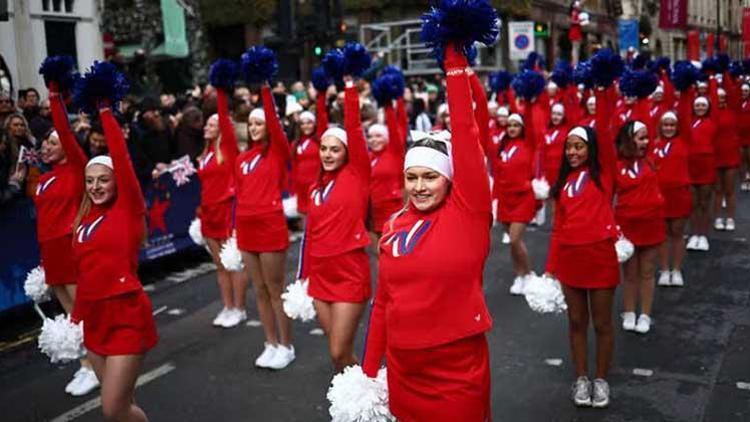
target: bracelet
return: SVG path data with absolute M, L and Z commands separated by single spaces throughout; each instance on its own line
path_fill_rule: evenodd
M 447 76 L 454 76 L 464 74 L 466 73 L 466 69 L 464 68 L 454 68 L 450 69 L 447 69 L 446 72 L 445 72 Z

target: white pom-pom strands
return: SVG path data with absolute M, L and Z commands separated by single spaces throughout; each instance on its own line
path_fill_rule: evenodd
M 40 265 L 29 272 L 24 283 L 24 291 L 26 295 L 36 303 L 39 303 L 49 299 L 49 288 L 45 280 L 45 271 Z
M 288 285 L 285 292 L 281 296 L 283 303 L 283 308 L 286 315 L 290 318 L 306 322 L 315 319 L 316 313 L 313 303 L 313 299 L 308 294 L 308 290 L 309 280 L 296 280 L 295 282 Z
M 194 218 L 190 224 L 188 232 L 190 237 L 194 243 L 200 246 L 205 246 L 205 240 L 203 237 L 201 229 L 201 220 L 198 218 Z
M 67 315 L 58 315 L 54 320 L 49 318 L 45 318 L 38 340 L 40 350 L 49 357 L 52 363 L 64 363 L 79 359 L 85 355 L 85 350 L 83 346 L 83 332 L 82 323 L 74 324 Z
M 242 271 L 244 267 L 241 253 L 238 249 L 236 237 L 233 236 L 226 241 L 222 247 L 220 253 L 220 259 L 223 266 L 229 271 L 237 272 L 238 271 Z
M 615 247 L 619 263 L 623 263 L 627 261 L 631 258 L 634 253 L 634 244 L 622 235 L 615 243 Z
M 524 295 L 529 306 L 533 311 L 541 313 L 558 313 L 563 312 L 568 308 L 559 282 L 553 278 L 546 276 L 538 277 L 532 275 L 525 284 Z
M 330 403 L 329 412 L 333 422 L 388 422 L 396 420 L 390 412 L 388 402 L 387 372 L 385 368 L 380 369 L 376 378 L 369 378 L 358 364 L 346 368 L 334 377 L 327 394 L 328 399 Z
M 535 197 L 535 199 L 540 200 L 544 200 L 548 199 L 550 190 L 550 186 L 546 180 L 542 178 L 543 179 L 533 179 L 531 183 L 532 187 Z

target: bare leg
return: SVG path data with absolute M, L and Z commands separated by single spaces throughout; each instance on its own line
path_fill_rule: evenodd
M 354 352 L 354 340 L 361 317 L 367 303 L 348 303 L 340 302 L 331 304 L 331 327 L 329 337 L 329 342 L 330 356 L 338 373 L 348 366 L 359 363 L 359 361 Z
M 736 185 L 738 169 L 736 168 L 730 168 L 725 170 L 722 182 L 723 193 L 726 200 L 726 217 L 735 219 L 736 207 Z
M 134 396 L 135 384 L 143 362 L 144 355 L 125 355 L 121 356 L 109 356 L 105 358 L 104 374 L 101 390 L 102 408 L 105 420 L 121 422 L 144 422 L 148 420 L 144 412 L 134 403 Z
M 714 189 L 715 193 L 713 203 L 713 213 L 716 218 L 720 218 L 722 214 L 722 200 L 725 199 L 724 183 L 723 183 L 726 172 L 726 168 L 717 169 L 717 180 Z
M 232 289 L 233 308 L 243 310 L 246 308 L 246 298 L 249 281 L 249 272 L 246 265 L 242 271 L 234 272 L 230 272 L 230 277 Z
M 699 188 L 699 206 L 700 210 L 699 233 L 704 236 L 708 235 L 711 226 L 710 219 L 711 218 L 710 207 L 713 192 L 712 185 L 701 185 Z
M 330 335 L 332 315 L 332 307 L 331 303 L 326 302 L 315 299 L 313 303 L 315 308 L 318 320 L 326 336 Z
M 667 223 L 670 229 L 669 237 L 671 253 L 673 261 L 672 268 L 679 271 L 681 269 L 685 254 L 685 241 L 683 236 L 687 222 L 687 219 L 679 219 L 671 220 Z
M 665 272 L 670 270 L 669 262 L 669 253 L 671 245 L 672 235 L 672 219 L 666 219 L 666 240 L 659 246 L 658 251 L 659 265 L 660 271 Z
M 219 287 L 221 298 L 225 308 L 229 309 L 233 308 L 234 304 L 232 293 L 231 277 L 228 271 L 223 266 L 220 258 L 221 242 L 215 239 L 207 238 L 205 240 L 210 252 L 213 261 L 217 268 L 217 280 Z
M 574 288 L 562 285 L 568 310 L 569 326 L 569 339 L 572 357 L 577 377 L 588 375 L 587 354 L 587 334 L 589 323 L 588 294 L 587 290 Z
M 506 225 L 505 227 L 510 236 L 511 246 L 510 250 L 514 271 L 518 276 L 526 276 L 530 271 L 530 266 L 528 254 L 524 239 L 526 224 L 520 223 L 511 223 L 510 225 Z
M 651 315 L 655 286 L 654 273 L 656 262 L 657 251 L 661 245 L 638 248 L 637 252 L 638 256 L 640 293 L 641 314 Z
M 280 343 L 286 346 L 290 345 L 292 340 L 291 327 L 291 323 L 283 309 L 283 302 L 281 298 L 285 285 L 285 269 L 286 251 L 281 252 L 261 253 L 259 256 L 264 284 L 268 292 L 272 309 L 278 329 L 280 337 Z
M 623 303 L 625 312 L 635 312 L 637 303 L 636 304 L 639 287 L 639 266 L 640 256 L 637 249 L 636 251 L 630 259 L 623 264 L 624 282 Z
M 246 252 L 242 252 L 243 261 L 246 268 L 248 269 L 255 293 L 259 316 L 262 324 L 266 340 L 270 344 L 274 346 L 278 344 L 278 339 L 276 329 L 276 323 L 273 310 L 271 303 L 271 295 L 263 279 L 262 267 L 260 261 L 259 254 Z
M 614 289 L 596 289 L 590 291 L 591 309 L 596 337 L 596 348 L 597 352 L 596 363 L 596 378 L 606 379 L 611 364 L 614 346 L 613 323 L 613 309 Z

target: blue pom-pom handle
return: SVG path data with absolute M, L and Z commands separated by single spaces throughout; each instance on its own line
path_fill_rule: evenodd
M 512 82 L 512 86 L 517 96 L 521 97 L 529 101 L 539 96 L 543 91 L 545 84 L 544 77 L 538 72 L 526 69 L 516 75 Z
M 469 57 L 474 42 L 480 42 L 486 45 L 491 45 L 496 42 L 499 34 L 498 16 L 496 10 L 485 0 L 437 0 L 430 10 L 421 17 L 422 23 L 421 39 L 432 51 L 432 56 L 442 63 L 445 45 L 452 42 L 456 49 L 462 52 L 465 56 Z
M 278 73 L 278 62 L 275 53 L 269 48 L 262 46 L 253 46 L 241 55 L 241 67 L 245 80 L 251 84 L 256 84 L 268 82 Z
M 87 114 L 93 115 L 97 115 L 100 107 L 109 106 L 116 108 L 117 105 L 127 94 L 129 90 L 129 84 L 126 78 L 112 63 L 95 61 L 91 67 L 81 78 L 77 79 L 74 86 L 73 99 L 74 103 Z
M 232 93 L 233 88 L 238 76 L 238 66 L 234 61 L 222 58 L 214 61 L 209 70 L 209 80 L 210 84 L 217 88 L 219 88 L 230 94 Z
M 50 86 L 50 83 L 55 83 L 59 92 L 65 92 L 73 89 L 76 80 L 79 76 L 77 70 L 75 60 L 70 56 L 49 56 L 42 63 L 39 70 L 39 74 L 43 75 L 44 80 L 46 85 Z

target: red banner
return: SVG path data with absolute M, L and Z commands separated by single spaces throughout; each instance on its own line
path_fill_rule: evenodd
M 750 7 L 743 7 L 742 33 L 743 39 L 746 43 L 750 42 Z
M 712 33 L 708 33 L 706 37 L 706 55 L 709 57 L 713 57 L 714 55 L 715 39 L 715 35 Z
M 666 29 L 682 29 L 686 27 L 687 23 L 687 4 L 688 0 L 660 0 L 660 10 L 659 27 Z
M 687 34 L 687 59 L 693 61 L 700 60 L 700 36 L 697 30 L 690 30 Z
M 728 40 L 726 35 L 720 35 L 719 38 L 719 53 L 727 53 L 728 45 Z

